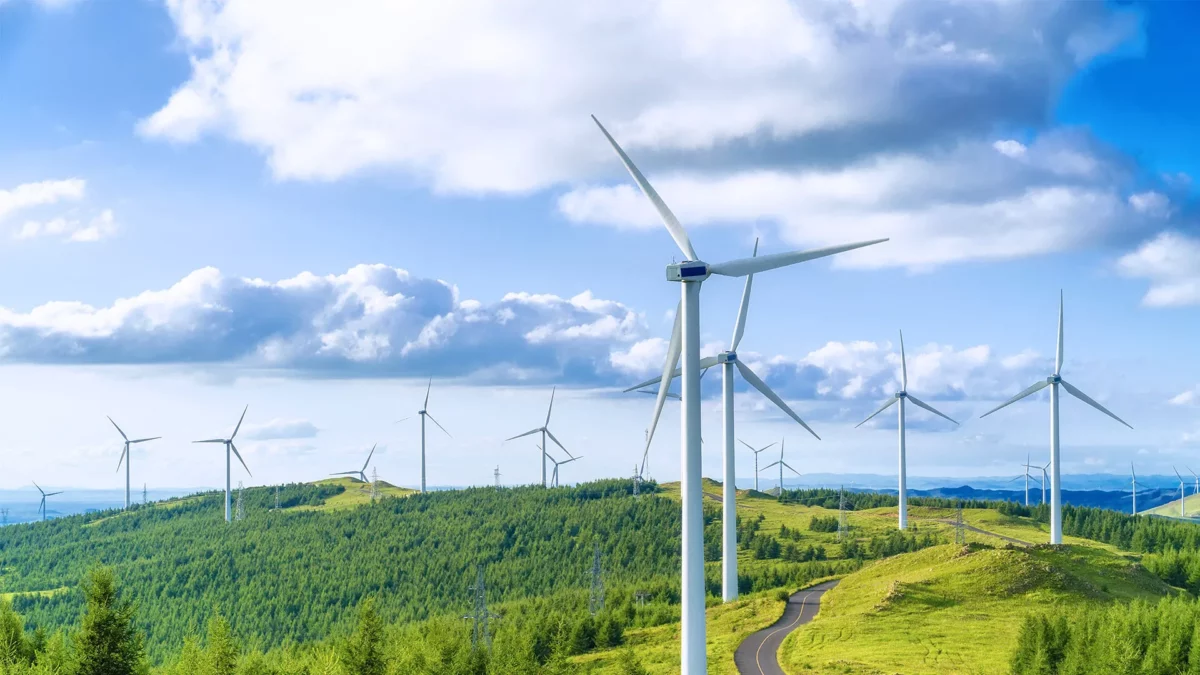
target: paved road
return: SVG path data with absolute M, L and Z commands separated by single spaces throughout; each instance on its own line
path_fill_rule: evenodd
M 782 617 L 772 625 L 751 635 L 741 643 L 735 653 L 735 663 L 740 675 L 785 675 L 778 663 L 777 654 L 783 639 L 798 627 L 812 621 L 819 609 L 821 599 L 825 592 L 837 585 L 838 581 L 830 581 L 796 593 L 790 597 Z

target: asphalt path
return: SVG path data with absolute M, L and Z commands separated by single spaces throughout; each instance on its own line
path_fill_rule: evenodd
M 784 638 L 798 627 L 812 621 L 819 610 L 821 599 L 825 592 L 837 585 L 838 580 L 823 583 L 796 593 L 790 597 L 782 617 L 769 627 L 753 634 L 741 643 L 735 653 L 735 665 L 741 675 L 785 675 L 778 662 L 778 651 Z

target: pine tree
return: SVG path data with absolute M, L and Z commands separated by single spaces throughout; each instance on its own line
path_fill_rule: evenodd
M 133 625 L 135 606 L 131 601 L 123 601 L 119 598 L 115 573 L 109 568 L 97 568 L 92 571 L 83 586 L 86 608 L 81 627 L 75 638 L 78 661 L 77 675 L 132 675 L 141 671 L 144 651 L 143 637 Z
M 240 652 L 240 647 L 232 633 L 231 625 L 224 617 L 218 614 L 208 621 L 207 640 L 204 659 L 205 665 L 205 671 L 207 675 L 235 675 L 237 670 L 237 664 Z
M 348 675 L 385 675 L 387 666 L 383 651 L 384 631 L 382 623 L 375 609 L 375 602 L 373 598 L 367 598 L 360 603 L 357 627 L 354 635 L 341 646 L 341 662 Z

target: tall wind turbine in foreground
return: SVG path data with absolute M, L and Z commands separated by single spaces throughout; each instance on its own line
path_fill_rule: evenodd
M 754 274 L 747 274 L 746 279 L 729 349 L 717 355 L 700 360 L 701 378 L 706 369 L 720 364 L 722 371 L 723 410 L 724 434 L 722 551 L 722 596 L 725 603 L 738 598 L 736 511 L 734 407 L 734 370 L 735 366 L 745 380 L 819 440 L 819 436 L 760 378 L 737 355 L 737 349 L 744 334 Z M 663 381 L 661 376 L 640 385 L 635 388 Z M 758 244 L 757 239 L 751 257 L 756 259 Z
M 856 426 L 862 425 L 894 404 L 898 402 L 898 434 L 899 476 L 898 525 L 900 530 L 905 530 L 907 526 L 906 452 L 906 408 L 905 404 L 906 400 L 932 413 L 958 425 L 956 421 L 907 392 L 907 378 L 906 359 L 903 340 L 903 335 L 901 330 L 900 335 L 900 341 L 902 365 L 902 388 L 880 408 Z M 1029 498 L 1026 485 L 1026 500 Z
M 758 455 L 776 444 L 773 442 L 761 448 L 757 449 L 747 443 L 743 440 L 739 439 L 739 441 L 754 453 L 755 461 L 754 491 L 759 491 L 759 483 L 758 478 L 759 474 L 758 461 Z
M 1175 467 L 1172 467 L 1180 481 L 1180 492 L 1181 496 L 1180 503 L 1181 509 L 1180 513 L 1181 517 L 1186 517 L 1186 483 Z
M 339 476 L 343 475 L 358 476 L 364 484 L 368 483 L 367 477 L 364 470 L 367 468 L 376 448 L 377 444 L 375 444 L 370 451 L 368 457 L 360 470 L 334 473 L 329 475 Z
M 1051 433 L 1050 481 L 1051 485 L 1051 544 L 1057 545 L 1062 543 L 1062 530 L 1059 413 L 1059 386 L 1061 385 L 1068 393 L 1131 429 L 1131 426 L 1062 378 L 1061 373 L 1064 355 L 1063 344 L 1063 298 L 1060 290 L 1060 308 L 1058 320 L 1058 335 L 1054 373 L 1043 381 L 1037 382 L 1000 405 L 980 417 L 985 417 L 1048 386 L 1050 387 Z
M 547 455 L 545 451 L 547 437 L 562 449 L 569 457 L 573 457 L 569 451 L 563 446 L 548 428 L 551 416 L 556 387 L 553 387 L 552 393 L 546 419 L 544 425 L 529 431 L 507 439 L 504 442 L 541 432 L 542 436 L 542 442 L 540 446 L 543 450 L 541 460 L 542 486 L 547 488 L 547 472 L 546 461 Z
M 42 516 L 42 521 L 45 521 L 47 517 L 46 509 L 47 503 L 47 497 L 62 494 L 62 491 L 47 493 L 34 482 L 34 484 L 41 494 L 41 498 L 39 507 L 39 511 Z
M 775 466 L 779 466 L 779 498 L 782 499 L 784 471 L 783 471 L 785 467 L 790 470 L 799 477 L 801 474 L 796 470 L 785 462 L 783 458 L 784 454 L 784 442 L 781 440 L 781 447 L 780 458 L 778 461 L 764 467 L 763 470 L 769 469 Z
M 793 252 L 712 264 L 701 261 L 692 246 L 685 229 L 654 189 L 599 121 L 593 116 L 595 122 L 643 193 L 652 203 L 685 258 L 684 262 L 671 264 L 666 269 L 666 280 L 680 282 L 681 295 L 662 373 L 663 380 L 669 380 L 682 356 L 681 473 L 682 520 L 681 637 L 681 675 L 700 675 L 706 671 L 705 590 L 703 550 L 703 526 L 701 472 L 699 362 L 700 358 L 699 303 L 701 283 L 712 275 L 740 277 L 827 256 L 884 241 L 884 239 L 804 252 Z M 648 441 L 652 437 L 665 400 L 667 387 L 661 385 L 655 405 Z
M 122 461 L 124 462 L 126 470 L 125 503 L 125 508 L 128 509 L 131 503 L 130 492 L 130 468 L 131 456 L 130 445 L 159 439 L 162 437 L 154 437 L 130 440 L 120 427 L 109 416 L 109 420 L 122 436 L 124 440 L 124 448 L 120 459 L 119 460 L 117 470 L 121 468 Z
M 234 430 L 228 439 L 210 439 L 195 441 L 193 443 L 219 443 L 224 444 L 226 451 L 226 475 L 225 498 L 225 521 L 230 523 L 232 519 L 231 502 L 231 454 L 236 455 L 249 476 L 253 476 L 233 442 L 248 409 L 247 405 Z
M 1131 463 L 1132 489 L 1131 498 L 1132 496 L 1132 515 L 1137 515 L 1136 500 L 1137 487 L 1136 474 L 1132 461 Z
M 421 419 L 421 475 L 420 490 L 422 493 L 426 492 L 426 444 L 425 421 L 426 417 L 436 425 L 449 437 L 451 437 L 448 431 L 437 422 L 428 411 L 428 407 L 432 378 L 430 378 L 427 386 L 427 390 L 425 399 L 421 409 L 417 413 Z M 412 416 L 400 419 L 397 423 L 405 421 Z

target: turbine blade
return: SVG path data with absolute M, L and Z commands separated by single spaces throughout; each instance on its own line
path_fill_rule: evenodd
M 742 297 L 731 343 L 730 351 L 736 352 L 744 333 L 748 310 L 753 278 L 753 274 L 749 274 L 746 279 Z M 757 256 L 758 240 L 756 237 L 752 258 Z
M 757 450 L 756 452 L 761 452 L 771 448 L 772 447 L 777 443 L 773 442 Z
M 248 409 L 248 404 L 245 408 L 233 433 L 230 437 L 230 441 L 231 440 L 236 437 L 238 431 Z
M 760 471 L 772 468 L 779 465 L 783 462 L 779 461 L 777 461 L 772 463 L 761 468 Z
M 794 264 L 824 257 L 888 241 L 886 238 L 850 244 L 806 251 L 797 251 L 770 255 L 760 258 L 756 257 L 737 259 L 709 266 L 710 273 L 724 276 L 737 277 L 766 271 Z
M 790 470 L 795 474 L 798 476 L 801 476 L 800 472 L 799 472 L 785 462 L 781 464 L 786 468 Z
M 46 497 L 53 496 L 63 494 L 63 491 L 59 491 L 57 492 L 48 493 L 45 495 Z
M 561 443 L 553 434 L 548 428 L 545 431 L 548 437 L 566 453 L 570 457 L 574 457 Z
M 556 389 L 556 386 L 552 388 L 552 395 L 551 397 L 546 420 L 544 426 L 548 427 L 550 421 Z
M 349 475 L 358 475 L 362 472 L 358 471 L 350 471 L 346 472 L 340 472 L 334 473 L 328 474 L 332 476 Z
M 1075 387 L 1064 380 L 1059 380 L 1063 387 L 1072 395 L 1129 428 L 1133 427 Z
M 33 483 L 38 490 L 44 495 L 45 495 L 44 489 L 43 491 L 38 484 L 34 481 Z
M 741 438 L 737 440 L 753 452 L 757 453 L 758 451 L 752 446 L 747 443 L 743 440 Z
M 1063 336 L 1064 328 L 1063 313 L 1063 294 L 1060 288 L 1060 305 L 1058 321 L 1058 332 L 1056 352 L 1055 375 L 1060 375 L 1064 357 Z
M 121 428 L 113 421 L 111 417 L 107 417 L 109 420 L 118 431 L 122 435 L 123 439 L 128 440 L 128 438 Z
M 208 439 L 202 440 L 193 441 L 193 443 L 225 443 L 227 439 Z
M 366 461 L 365 461 L 361 471 L 364 472 L 368 465 L 370 461 L 377 446 L 377 443 L 373 445 L 373 446 L 370 452 Z
M 887 402 L 855 427 L 856 428 L 860 427 L 871 419 L 884 411 L 893 405 L 898 400 L 896 396 L 892 396 Z
M 510 438 L 505 439 L 504 443 L 505 442 L 513 440 L 530 435 L 541 432 L 543 428 L 537 428 L 532 430 L 515 436 Z
M 992 409 L 980 416 L 985 417 L 999 410 L 1048 386 L 1049 382 L 1044 380 L 1035 384 L 1020 392 L 1000 405 Z
M 686 230 L 667 206 L 655 190 L 597 118 L 592 114 L 592 118 L 607 139 L 625 167 L 647 198 L 651 201 L 675 242 L 689 261 L 699 260 L 688 237 Z
M 120 472 L 119 471 L 125 458 L 125 457 L 129 450 L 128 444 L 123 446 L 123 450 L 119 460 L 118 465 L 116 471 Z
M 907 390 L 907 377 L 906 360 L 902 330 L 899 331 L 902 362 L 902 390 L 906 392 Z
M 820 438 L 802 419 L 741 360 L 738 360 L 734 362 L 743 377 L 753 386 L 776 405 L 819 440 Z
M 1134 481 L 1136 481 L 1136 472 L 1135 472 L 1133 463 L 1131 461 L 1131 470 L 1132 476 Z
M 660 379 L 665 382 L 669 382 L 668 376 L 676 370 L 681 356 L 681 306 L 677 306 L 674 324 L 672 333 L 663 367 L 662 375 Z M 651 424 L 648 429 L 643 459 L 643 468 L 648 455 L 648 451 L 658 424 L 668 391 L 668 386 L 660 386 L 656 399 Z
M 1182 477 L 1174 466 L 1173 465 L 1173 470 L 1176 474 L 1182 484 L 1183 480 Z
M 400 423 L 412 418 L 412 416 L 408 416 L 408 417 L 403 418 L 394 422 L 395 423 Z
M 145 438 L 133 440 L 129 441 L 129 443 L 133 444 L 151 441 L 160 439 L 163 437 L 151 437 L 149 438 Z
M 427 386 L 427 391 L 426 396 L 424 400 L 423 409 L 427 409 L 430 393 L 431 387 L 432 377 L 430 377 Z
M 436 420 L 430 413 L 426 412 L 426 416 L 440 429 L 449 437 L 452 438 L 448 431 L 441 425 Z
M 952 422 L 957 425 L 960 424 L 955 420 L 935 409 L 931 406 L 908 393 L 907 397 L 910 401 L 922 408 L 949 421 Z
M 234 454 L 239 460 L 248 474 L 252 477 L 252 472 L 248 468 L 242 457 L 238 451 L 235 445 L 230 440 L 229 445 L 230 449 L 232 450 Z

